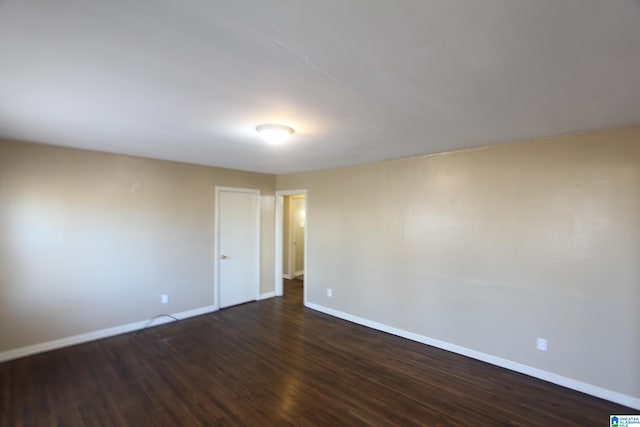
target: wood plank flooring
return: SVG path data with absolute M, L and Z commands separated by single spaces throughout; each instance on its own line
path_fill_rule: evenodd
M 334 318 L 303 307 L 301 282 L 287 280 L 284 297 L 233 307 L 216 313 L 0 364 L 0 426 L 424 426 L 608 426 L 609 414 L 638 413 L 633 410 L 500 368 Z

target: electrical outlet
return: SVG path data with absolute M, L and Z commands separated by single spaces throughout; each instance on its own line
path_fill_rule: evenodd
M 537 338 L 536 341 L 536 348 L 541 351 L 547 351 L 548 348 L 547 339 L 543 338 Z
M 161 303 L 164 304 L 168 304 L 169 300 L 168 295 L 166 294 L 162 294 L 161 297 Z
M 331 288 L 327 288 L 327 297 L 331 297 L 333 296 L 333 292 Z

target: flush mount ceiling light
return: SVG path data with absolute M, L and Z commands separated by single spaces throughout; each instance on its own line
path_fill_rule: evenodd
M 256 127 L 257 131 L 260 135 L 266 142 L 274 145 L 283 143 L 294 133 L 294 129 L 290 127 L 282 125 L 274 124 L 264 124 Z

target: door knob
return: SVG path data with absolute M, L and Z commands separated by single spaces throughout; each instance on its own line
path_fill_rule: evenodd
M 219 259 L 220 258 L 221 259 L 225 259 L 229 258 L 225 255 L 220 255 Z

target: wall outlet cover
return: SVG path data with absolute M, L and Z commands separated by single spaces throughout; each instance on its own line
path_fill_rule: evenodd
M 547 343 L 547 339 L 543 338 L 537 338 L 536 341 L 536 348 L 541 351 L 547 351 L 548 347 Z

